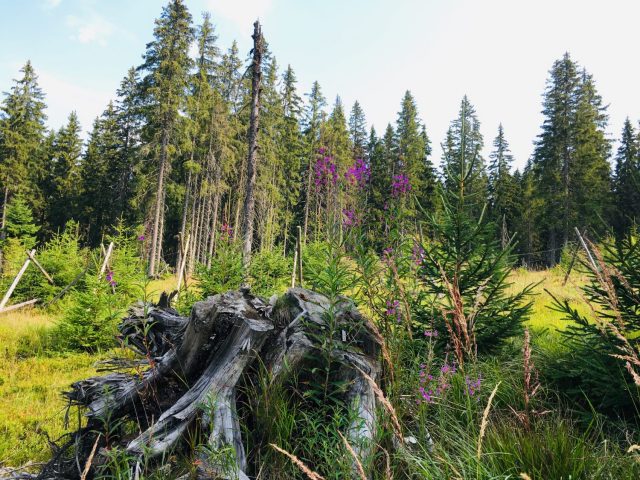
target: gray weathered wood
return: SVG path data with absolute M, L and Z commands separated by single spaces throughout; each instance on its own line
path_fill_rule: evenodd
M 380 374 L 379 344 L 353 303 L 345 298 L 332 305 L 325 296 L 300 288 L 292 288 L 281 298 L 274 297 L 269 303 L 243 290 L 216 295 L 194 305 L 189 319 L 167 306 L 168 298 L 162 297 L 161 306 L 139 303 L 133 306 L 119 328 L 121 342 L 139 355 L 138 360 L 111 361 L 110 370 L 121 367 L 126 370 L 76 382 L 66 394 L 71 404 L 86 407 L 87 425 L 74 434 L 66 447 L 75 449 L 76 463 L 57 457 L 46 466 L 42 478 L 76 478 L 77 463 L 85 465 L 98 434 L 104 433 L 104 417 L 115 423 L 119 419 L 133 419 L 138 424 L 136 437 L 123 438 L 119 446 L 138 459 L 131 464 L 133 477 L 143 463 L 142 456 L 161 458 L 182 442 L 194 422 L 201 422 L 200 430 L 206 433 L 206 445 L 213 451 L 229 447 L 235 456 L 235 466 L 217 464 L 202 452 L 193 452 L 198 458 L 197 479 L 247 479 L 248 462 L 242 439 L 242 427 L 236 410 L 237 388 L 243 376 L 248 375 L 259 361 L 270 373 L 273 381 L 284 385 L 293 373 L 305 367 L 305 362 L 321 353 L 321 348 L 315 339 L 318 331 L 326 330 L 326 313 L 331 304 L 338 327 L 335 346 L 330 354 L 340 366 L 340 375 L 351 385 L 344 398 L 359 415 L 344 433 L 361 459 L 370 459 L 375 445 L 376 417 L 376 396 L 370 381 L 363 376 L 362 371 L 376 382 Z M 103 455 L 99 447 L 96 457 Z
M 28 257 L 23 264 L 21 268 L 15 277 L 7 292 L 5 294 L 3 298 L 0 302 L 0 310 L 2 310 L 6 305 L 16 287 L 31 261 L 30 257 L 35 253 L 35 250 L 31 250 L 31 255 L 28 255 Z

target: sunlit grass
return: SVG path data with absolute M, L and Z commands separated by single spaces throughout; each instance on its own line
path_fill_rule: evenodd
M 568 323 L 563 318 L 563 314 L 549 308 L 552 304 L 552 299 L 547 291 L 554 295 L 559 300 L 567 300 L 581 313 L 588 317 L 592 315 L 590 308 L 583 296 L 580 287 L 585 284 L 586 278 L 583 274 L 574 271 L 564 286 L 564 273 L 559 269 L 555 269 L 536 271 L 530 271 L 523 269 L 519 269 L 513 272 L 511 279 L 513 285 L 509 288 L 514 292 L 521 290 L 528 284 L 538 284 L 534 289 L 532 312 L 528 325 L 533 329 L 548 329 L 552 331 L 565 329 Z
M 67 432 L 64 426 L 64 413 L 66 402 L 61 395 L 73 382 L 96 374 L 94 363 L 107 356 L 106 352 L 98 356 L 85 353 L 56 354 L 50 351 L 42 354 L 25 356 L 22 352 L 26 350 L 37 354 L 45 331 L 55 325 L 65 307 L 64 302 L 48 310 L 31 308 L 0 314 L 0 465 L 20 465 L 30 461 L 40 461 L 51 457 L 45 433 L 53 440 Z M 150 282 L 146 287 L 147 293 L 151 299 L 157 299 L 162 292 L 174 290 L 177 284 L 174 275 Z M 75 429 L 77 420 L 72 414 L 69 429 Z
M 59 354 L 49 351 L 38 354 L 42 333 L 54 326 L 65 306 L 63 302 L 54 310 L 48 311 L 35 308 L 0 314 L 0 354 L 2 358 L 0 365 L 0 464 L 17 465 L 48 458 L 50 453 L 44 432 L 54 439 L 66 432 L 63 421 L 66 404 L 60 393 L 75 381 L 95 374 L 94 363 L 108 355 L 108 351 L 98 356 L 83 353 Z M 579 288 L 587 280 L 578 273 L 573 273 L 567 285 L 563 286 L 563 274 L 560 270 L 528 271 L 522 269 L 514 272 L 511 279 L 513 292 L 531 283 L 541 283 L 536 287 L 532 314 L 529 324 L 535 330 L 547 329 L 551 331 L 567 326 L 561 314 L 550 310 L 551 298 L 544 290 L 548 290 L 560 299 L 567 299 L 583 313 L 589 316 L 590 310 L 581 295 Z M 151 281 L 144 288 L 149 299 L 156 300 L 163 291 L 173 291 L 178 283 L 174 275 Z M 25 350 L 33 352 L 38 356 L 20 354 Z M 75 419 L 72 415 L 70 429 L 75 427 Z

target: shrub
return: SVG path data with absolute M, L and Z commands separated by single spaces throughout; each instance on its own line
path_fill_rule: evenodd
M 250 281 L 253 292 L 259 295 L 267 296 L 284 292 L 290 284 L 291 279 L 292 263 L 291 259 L 283 256 L 279 250 L 270 251 L 265 250 L 252 256 L 251 264 L 249 270 Z
M 561 332 L 566 351 L 548 359 L 547 375 L 558 384 L 563 392 L 584 405 L 590 404 L 599 410 L 613 414 L 631 417 L 637 414 L 640 382 L 640 339 L 637 334 L 640 330 L 640 246 L 636 237 L 629 236 L 617 242 L 604 241 L 600 250 L 591 244 L 593 263 L 588 258 L 582 261 L 582 266 L 590 281 L 581 289 L 591 305 L 596 320 L 590 319 L 571 306 L 569 300 L 560 300 L 554 297 L 553 309 L 563 313 L 570 323 Z
M 196 273 L 195 277 L 203 296 L 206 297 L 238 288 L 242 282 L 242 255 L 238 244 L 220 242 L 214 255 L 212 256 L 209 267 L 201 264 L 196 267 Z

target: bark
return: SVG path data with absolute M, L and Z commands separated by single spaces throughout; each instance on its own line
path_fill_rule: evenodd
M 254 32 L 252 36 L 254 42 L 252 66 L 252 92 L 250 122 L 248 134 L 247 176 L 243 212 L 243 263 L 245 270 L 250 261 L 253 242 L 253 237 L 255 210 L 255 188 L 257 173 L 257 142 L 259 122 L 260 102 L 262 71 L 262 59 L 264 52 L 264 42 L 260 24 L 257 20 L 254 24 Z
M 189 319 L 169 307 L 169 299 L 165 294 L 158 305 L 136 303 L 119 327 L 121 342 L 138 355 L 104 363 L 103 370 L 114 370 L 106 375 L 76 382 L 65 395 L 71 404 L 84 408 L 86 423 L 73 433 L 36 478 L 43 480 L 79 480 L 97 441 L 98 445 L 88 479 L 93 478 L 97 467 L 104 463 L 109 450 L 119 446 L 130 456 L 131 479 L 137 470 L 167 468 L 161 464 L 177 447 L 195 449 L 190 452 L 198 466 L 196 479 L 246 479 L 257 467 L 249 464 L 242 439 L 243 430 L 237 411 L 237 392 L 240 385 L 255 384 L 257 365 L 265 366 L 273 381 L 282 384 L 323 353 L 316 334 L 327 329 L 326 314 L 331 304 L 325 296 L 299 288 L 292 288 L 282 297 L 266 301 L 243 290 L 216 295 L 194 305 Z M 361 374 L 362 370 L 375 380 L 381 371 L 377 338 L 351 301 L 342 297 L 333 307 L 338 327 L 329 355 L 339 367 L 340 377 L 350 385 L 343 398 L 359 415 L 344 433 L 362 458 L 370 456 L 376 428 L 376 397 L 370 382 Z M 200 424 L 202 441 L 210 451 L 231 447 L 232 460 L 218 464 L 186 438 L 191 438 L 196 424 Z M 255 391 L 259 395 L 269 392 Z
M 163 205 L 164 181 L 167 159 L 168 142 L 169 134 L 168 128 L 165 128 L 162 135 L 162 140 L 160 156 L 160 167 L 158 177 L 158 184 L 156 193 L 156 197 L 153 226 L 148 276 L 153 277 L 156 275 L 156 265 L 158 252 L 161 241 L 160 231 L 161 217 L 163 214 Z

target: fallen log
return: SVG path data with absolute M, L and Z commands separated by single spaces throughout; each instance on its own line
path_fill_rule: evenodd
M 194 305 L 189 318 L 183 317 L 169 306 L 167 297 L 163 297 L 161 306 L 137 303 L 119 326 L 121 343 L 137 354 L 135 359 L 117 359 L 110 363 L 113 373 L 76 382 L 65 395 L 71 404 L 83 408 L 85 421 L 63 444 L 37 477 L 42 480 L 91 478 L 113 448 L 118 446 L 128 456 L 132 479 L 155 458 L 158 466 L 177 448 L 190 448 L 185 440 L 195 425 L 199 425 L 205 447 L 210 451 L 225 449 L 232 452 L 232 463 L 213 460 L 200 449 L 190 452 L 197 465 L 196 479 L 246 479 L 254 469 L 245 451 L 237 408 L 238 390 L 244 377 L 255 374 L 257 363 L 267 369 L 273 381 L 286 383 L 296 371 L 300 371 L 311 360 L 320 356 L 319 332 L 327 331 L 327 313 L 331 308 L 336 332 L 329 355 L 340 365 L 340 376 L 348 383 L 343 398 L 359 414 L 343 434 L 363 459 L 371 453 L 376 427 L 376 397 L 369 379 L 364 378 L 363 371 L 372 379 L 378 378 L 380 371 L 379 355 L 380 345 L 353 303 L 344 297 L 332 304 L 325 296 L 300 288 L 292 288 L 280 298 L 274 297 L 268 302 L 243 290 L 216 295 Z

